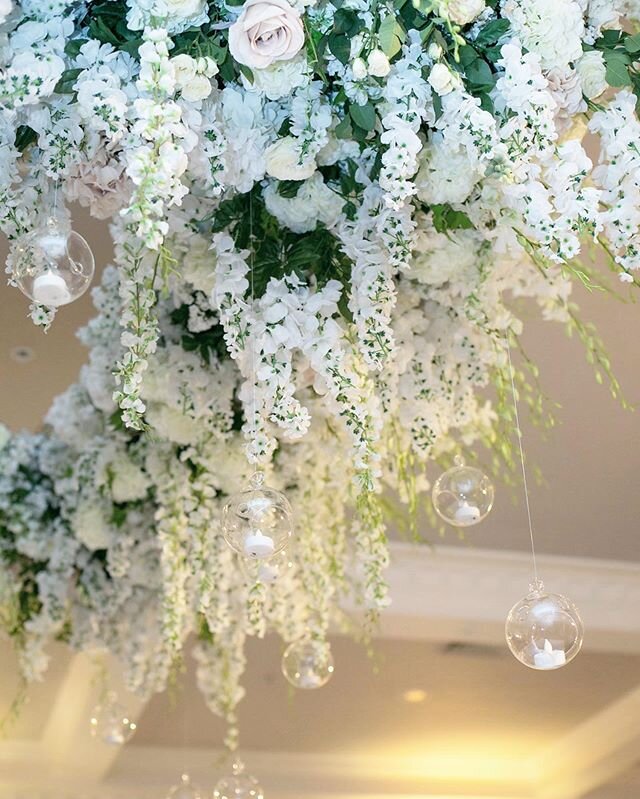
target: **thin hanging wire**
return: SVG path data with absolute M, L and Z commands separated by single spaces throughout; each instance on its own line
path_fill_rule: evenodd
M 506 346 L 508 358 L 509 372 L 516 426 L 516 431 L 519 449 L 524 492 L 529 531 L 532 556 L 534 577 L 535 585 L 539 584 L 534 538 L 532 519 L 526 471 L 521 428 L 519 419 L 518 404 L 514 378 L 514 372 L 512 363 L 510 345 L 508 339 L 506 339 Z
M 251 318 L 255 321 L 255 299 L 254 276 L 254 223 L 253 200 L 253 189 L 249 194 L 250 248 L 249 258 L 250 274 L 251 312 Z M 251 354 L 252 362 L 251 366 L 252 370 L 252 401 L 253 405 L 252 409 L 253 415 L 252 423 L 253 439 L 253 445 L 255 446 L 257 435 L 256 425 L 257 415 L 257 395 L 256 388 L 257 374 L 256 351 L 256 344 L 255 335 L 251 335 Z M 255 473 L 260 472 L 260 465 L 256 463 Z

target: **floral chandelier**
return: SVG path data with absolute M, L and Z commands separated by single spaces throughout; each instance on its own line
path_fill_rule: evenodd
M 530 298 L 545 319 L 563 323 L 583 340 L 598 372 L 616 385 L 597 337 L 569 299 L 573 282 L 592 284 L 588 269 L 576 260 L 586 248 L 599 247 L 622 282 L 636 284 L 640 257 L 640 126 L 636 113 L 640 35 L 628 32 L 640 15 L 637 0 L 273 0 L 76 0 L 0 0 L 0 226 L 10 241 L 8 279 L 31 299 L 31 318 L 45 329 L 91 284 L 95 263 L 89 244 L 71 228 L 68 206 L 76 202 L 111 225 L 115 257 L 92 292 L 97 314 L 78 334 L 90 354 L 77 382 L 53 402 L 43 434 L 3 434 L 0 455 L 0 542 L 3 621 L 16 642 L 26 679 L 44 676 L 49 642 L 62 639 L 76 650 L 105 649 L 120 658 L 130 690 L 146 695 L 165 689 L 189 635 L 194 637 L 199 685 L 210 708 L 230 724 L 226 744 L 235 749 L 246 636 L 276 631 L 287 645 L 282 669 L 298 688 L 319 688 L 334 670 L 326 638 L 330 624 L 349 625 L 340 608 L 344 596 L 354 596 L 372 620 L 389 601 L 384 575 L 388 560 L 382 492 L 391 487 L 414 513 L 431 459 L 449 466 L 458 450 L 480 443 L 510 465 L 508 391 L 511 378 L 526 393 L 527 375 L 512 371 L 508 349 L 522 332 L 516 301 Z M 481 471 L 458 464 L 436 484 L 435 509 L 459 527 L 475 523 L 489 512 L 494 490 Z M 539 584 L 515 614 L 509 644 L 519 658 L 536 668 L 555 668 L 575 656 L 547 639 L 525 652 Z M 482 395 L 487 386 L 498 387 L 496 404 Z M 581 142 L 592 136 L 595 166 Z M 455 507 L 438 504 L 445 491 L 455 497 Z M 474 473 L 465 489 L 458 468 Z

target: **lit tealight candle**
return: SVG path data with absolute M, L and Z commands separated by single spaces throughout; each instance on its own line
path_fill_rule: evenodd
M 534 654 L 534 663 L 536 668 L 543 669 L 553 669 L 565 665 L 566 661 L 566 656 L 564 650 L 554 650 L 550 641 L 545 639 L 543 649 Z
M 263 534 L 262 530 L 256 529 L 246 536 L 244 543 L 244 551 L 246 556 L 253 559 L 262 560 L 269 558 L 274 553 L 275 547 L 274 542 L 272 538 Z

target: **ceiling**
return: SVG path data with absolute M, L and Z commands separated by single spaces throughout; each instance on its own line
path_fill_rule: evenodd
M 562 406 L 556 413 L 558 425 L 548 436 L 526 424 L 523 439 L 530 462 L 541 466 L 546 483 L 531 489 L 536 541 L 546 573 L 579 601 L 592 636 L 580 657 L 565 670 L 543 675 L 527 671 L 511 658 L 500 641 L 503 615 L 526 581 L 528 537 L 520 494 L 500 485 L 492 516 L 460 542 L 449 534 L 441 551 L 394 546 L 394 606 L 388 611 L 371 660 L 362 646 L 341 637 L 333 641 L 336 675 L 319 693 L 292 694 L 279 673 L 280 645 L 273 639 L 250 642 L 247 694 L 240 711 L 245 757 L 264 783 L 267 799 L 472 799 L 636 799 L 640 794 L 640 561 L 638 472 L 640 435 L 637 413 L 623 410 L 594 379 L 580 343 L 566 338 L 560 326 L 531 319 L 525 325 L 524 348 L 540 367 L 543 390 Z M 221 768 L 214 755 L 224 731 L 206 710 L 195 686 L 190 662 L 177 690 L 144 703 L 129 696 L 128 704 L 139 730 L 124 750 L 114 752 L 87 740 L 87 719 L 95 697 L 94 664 L 56 648 L 47 681 L 31 689 L 30 700 L 0 746 L 0 799 L 164 799 L 167 787 L 185 765 L 205 785 L 211 785 Z M 37 429 L 53 397 L 74 380 L 85 355 L 73 332 L 92 313 L 88 296 L 63 310 L 46 336 L 26 318 L 27 302 L 16 290 L 0 286 L 0 419 L 13 428 Z M 640 405 L 639 308 L 597 293 L 575 291 L 585 318 L 597 322 L 628 401 Z M 79 216 L 76 227 L 90 240 L 100 268 L 108 262 L 111 247 L 105 227 Z M 14 658 L 3 644 L 0 708 L 9 705 L 19 686 Z M 427 699 L 414 705 L 403 700 L 404 691 L 424 689 Z M 30 348 L 32 360 L 15 361 L 15 348 Z

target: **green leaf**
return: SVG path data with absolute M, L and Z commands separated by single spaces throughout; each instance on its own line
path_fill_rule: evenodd
M 73 69 L 65 70 L 55 87 L 54 91 L 59 94 L 73 94 L 74 90 L 74 86 L 79 76 L 83 70 L 79 68 L 75 68 Z
M 631 53 L 636 53 L 640 51 L 640 33 L 630 36 L 625 39 L 624 44 L 626 50 Z
M 450 230 L 463 229 L 472 229 L 473 225 L 466 213 L 454 210 L 449 204 L 437 204 L 430 207 L 433 215 L 433 223 L 437 232 L 441 233 L 445 233 Z
M 339 8 L 334 15 L 334 32 L 344 34 L 350 37 L 355 36 L 365 26 L 355 11 L 349 9 Z
M 388 14 L 383 20 L 378 31 L 378 39 L 381 48 L 388 58 L 393 58 L 401 49 L 405 36 L 405 31 L 399 24 L 394 15 Z
M 303 181 L 288 180 L 284 181 L 279 181 L 277 191 L 278 194 L 284 198 L 291 199 L 297 195 Z
M 374 106 L 370 103 L 362 106 L 353 104 L 349 106 L 349 112 L 354 122 L 361 128 L 366 131 L 371 131 L 375 128 L 376 120 L 376 114 Z
M 629 56 L 618 51 L 608 51 L 604 53 L 606 65 L 606 72 L 605 76 L 608 84 L 613 87 L 621 87 L 631 85 L 631 80 L 628 67 L 629 63 Z
M 495 44 L 509 30 L 510 24 L 508 19 L 493 19 L 483 27 L 474 41 L 475 46 L 482 49 Z
M 74 39 L 67 42 L 64 50 L 65 54 L 71 58 L 76 58 L 78 55 L 82 46 L 88 42 L 88 39 Z
M 488 63 L 481 59 L 477 59 L 464 69 L 464 74 L 468 83 L 475 87 L 492 88 L 495 83 L 495 77 Z
M 350 40 L 346 35 L 333 32 L 328 36 L 328 46 L 330 51 L 342 64 L 346 65 L 350 61 L 351 45 Z
M 15 142 L 15 146 L 20 152 L 24 152 L 26 148 L 37 141 L 38 137 L 37 132 L 28 126 L 24 125 L 19 125 L 16 131 Z
M 335 136 L 339 139 L 348 139 L 352 138 L 353 132 L 351 122 L 349 116 L 345 116 L 338 124 L 335 128 L 334 131 Z

